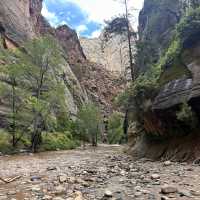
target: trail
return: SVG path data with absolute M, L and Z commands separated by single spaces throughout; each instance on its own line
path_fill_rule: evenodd
M 55 200 L 92 200 L 97 199 L 128 200 L 144 200 L 177 199 L 184 200 L 193 199 L 200 200 L 200 166 L 183 163 L 159 162 L 155 162 L 143 159 L 141 160 L 135 160 L 123 153 L 123 146 L 114 146 L 102 145 L 95 150 L 91 148 L 84 150 L 80 149 L 68 151 L 48 152 L 32 155 L 4 156 L 0 157 L 0 177 L 5 179 L 20 176 L 22 177 L 8 184 L 0 182 L 0 200 L 46 200 L 50 199 Z M 161 190 L 165 184 L 176 190 L 172 193 L 167 190 L 167 194 L 162 194 Z M 163 189 L 171 189 L 166 187 Z

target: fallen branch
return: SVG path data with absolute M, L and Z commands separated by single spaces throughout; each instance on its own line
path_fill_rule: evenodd
M 7 184 L 12 182 L 16 180 L 21 178 L 21 176 L 15 176 L 17 177 L 6 179 L 4 179 L 0 177 L 0 181 L 1 181 Z

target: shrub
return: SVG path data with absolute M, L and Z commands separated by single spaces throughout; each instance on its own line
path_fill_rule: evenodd
M 123 116 L 122 114 L 118 112 L 115 112 L 109 117 L 108 122 L 108 140 L 110 144 L 117 144 L 122 143 L 124 138 L 123 129 Z
M 8 153 L 11 152 L 12 148 L 11 143 L 10 144 L 11 137 L 9 133 L 2 129 L 0 129 L 0 152 L 4 153 Z
M 48 150 L 46 151 L 57 150 L 64 150 L 73 149 L 77 147 L 78 145 L 78 141 L 74 140 L 72 136 L 69 132 L 65 132 L 65 133 L 42 133 L 43 143 L 41 147 L 42 150 Z
M 196 115 L 193 111 L 191 107 L 192 106 L 187 105 L 189 104 L 185 102 L 186 103 L 183 103 L 180 107 L 180 111 L 179 109 L 176 113 L 176 116 L 179 121 L 183 122 L 188 125 L 192 127 L 193 129 L 197 124 L 197 119 Z
M 96 146 L 98 141 L 98 137 L 101 131 L 101 125 L 102 123 L 101 114 L 98 108 L 94 104 L 90 103 L 89 104 L 83 105 L 81 109 L 79 111 L 77 116 L 77 120 L 76 122 L 77 126 L 77 131 L 79 135 L 81 140 L 84 141 L 91 142 L 93 146 Z

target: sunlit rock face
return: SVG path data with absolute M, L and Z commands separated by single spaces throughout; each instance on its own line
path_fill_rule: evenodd
M 36 21 L 37 16 L 35 13 L 31 13 L 32 7 L 33 5 L 37 7 L 37 8 L 42 6 L 42 2 L 38 1 L 36 4 L 29 0 L 23 0 L 25 1 L 19 0 L 3 0 L 1 1 L 0 2 L 0 25 L 5 31 L 5 35 L 12 40 L 17 43 L 23 42 L 24 40 L 33 38 L 36 35 L 35 30 L 34 22 Z
M 90 61 L 102 64 L 103 67 L 109 71 L 110 71 L 116 75 L 121 76 L 129 77 L 130 73 L 128 68 L 129 66 L 129 58 L 128 39 L 127 34 L 126 21 L 122 18 L 117 18 L 113 20 L 113 21 L 109 23 L 108 27 L 103 30 L 101 34 L 98 38 L 90 38 L 92 39 L 85 38 L 81 38 L 80 41 L 83 48 L 83 50 L 86 56 Z M 134 41 L 134 37 L 132 37 L 132 47 L 134 51 L 134 47 L 135 43 Z

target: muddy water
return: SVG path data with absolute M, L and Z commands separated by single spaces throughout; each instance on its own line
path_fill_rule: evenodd
M 21 155 L 4 157 L 0 157 L 0 177 L 5 178 L 12 178 L 18 176 L 22 177 L 16 180 L 11 183 L 7 184 L 0 182 L 0 200 L 43 200 L 47 199 L 60 200 L 64 199 L 71 200 L 95 200 L 102 199 L 106 190 L 108 190 L 113 194 L 113 199 L 130 200 L 136 199 L 143 200 L 160 200 L 162 195 L 166 197 L 164 198 L 185 200 L 192 199 L 200 200 L 200 167 L 183 163 L 171 163 L 165 167 L 164 162 L 154 162 L 147 160 L 135 160 L 123 153 L 123 147 L 119 146 L 101 146 L 94 150 L 90 148 L 86 150 L 79 149 L 70 151 L 48 152 L 32 155 Z M 159 192 L 164 184 L 171 185 L 176 188 L 178 192 L 163 195 Z M 154 173 L 154 178 L 151 177 Z

